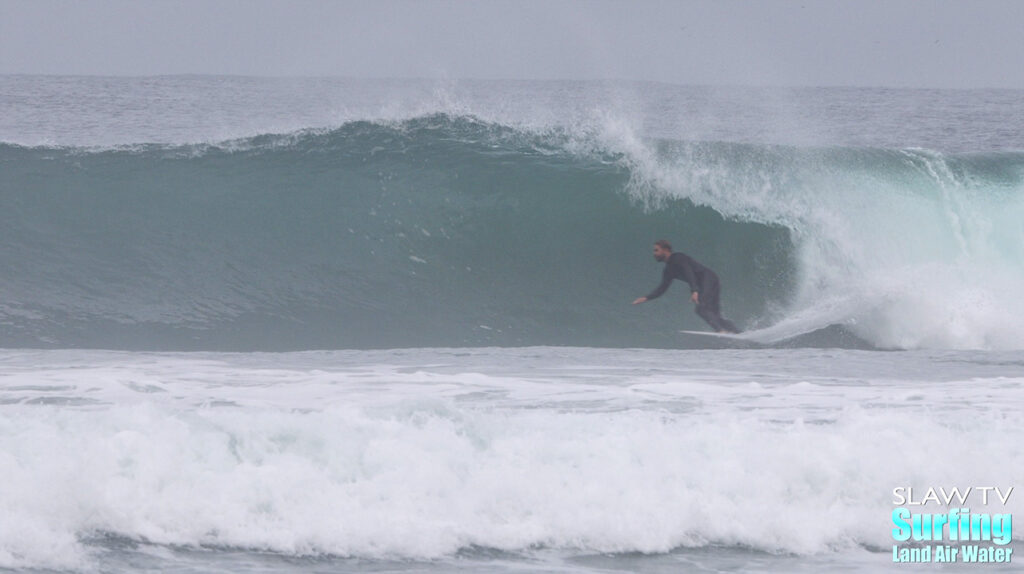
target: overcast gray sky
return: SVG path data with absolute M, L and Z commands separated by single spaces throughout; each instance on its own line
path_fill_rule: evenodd
M 683 84 L 836 85 L 976 88 L 1003 87 L 1024 89 L 1024 0 L 736 0 L 659 2 L 575 1 L 492 1 L 162 0 L 0 0 L 0 73 L 115 75 L 206 74 L 375 77 L 652 80 Z

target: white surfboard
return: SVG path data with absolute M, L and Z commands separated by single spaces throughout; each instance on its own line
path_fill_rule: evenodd
M 722 333 L 711 331 L 680 330 L 679 332 L 683 334 L 715 337 L 746 340 L 742 333 L 737 334 L 733 333 Z

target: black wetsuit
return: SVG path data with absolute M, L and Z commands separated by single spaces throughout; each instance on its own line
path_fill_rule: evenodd
M 645 297 L 649 300 L 654 299 L 664 294 L 671 284 L 672 280 L 676 279 L 687 282 L 690 286 L 692 292 L 698 293 L 698 303 L 696 307 L 696 313 L 717 331 L 740 332 L 733 323 L 720 315 L 720 281 L 717 275 L 711 270 L 684 253 L 674 252 L 669 257 L 665 264 L 662 281 L 656 289 Z

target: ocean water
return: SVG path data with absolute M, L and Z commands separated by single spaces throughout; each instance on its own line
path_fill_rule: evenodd
M 119 78 L 0 76 L 0 459 L 0 568 L 19 571 L 345 572 L 735 572 L 900 571 L 914 565 L 893 563 L 893 488 L 1024 487 L 1024 302 L 1024 94 L 1012 91 L 726 88 L 621 83 L 384 81 L 218 77 Z M 679 333 L 706 328 L 689 308 L 684 285 L 643 306 L 629 305 L 661 279 L 649 245 L 661 237 L 710 266 L 723 278 L 723 313 L 748 331 L 742 340 Z M 1020 514 L 1023 491 L 1003 503 L 971 504 L 972 512 Z M 931 568 L 969 572 L 980 566 L 960 562 Z

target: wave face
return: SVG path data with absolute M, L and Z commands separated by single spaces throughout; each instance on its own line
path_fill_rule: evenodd
M 576 134 L 566 130 L 529 131 L 465 116 L 437 114 L 396 122 L 351 122 L 331 130 L 262 136 L 214 145 L 155 145 L 100 149 L 0 146 L 0 293 L 0 346 L 87 347 L 166 350 L 265 350 L 488 345 L 681 346 L 678 330 L 705 328 L 686 303 L 686 289 L 676 284 L 663 299 L 637 308 L 628 303 L 657 285 L 661 269 L 649 255 L 651 242 L 663 237 L 718 271 L 723 280 L 723 314 L 778 341 L 839 327 L 853 338 L 875 347 L 1024 348 L 1024 306 L 1018 298 L 1024 277 L 1024 152 L 953 156 L 919 150 L 814 148 L 640 139 L 608 129 Z

